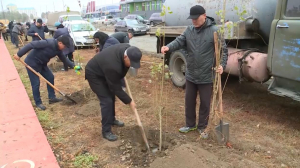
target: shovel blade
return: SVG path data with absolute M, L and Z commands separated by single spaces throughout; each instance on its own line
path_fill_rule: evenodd
M 77 102 L 75 100 L 70 97 L 66 95 L 63 96 L 65 97 L 69 100 L 75 104 L 77 104 Z
M 222 145 L 228 142 L 229 140 L 229 123 L 227 123 L 223 122 L 221 126 L 219 123 L 219 125 L 215 127 L 216 137 L 217 135 L 217 140 L 220 145 Z

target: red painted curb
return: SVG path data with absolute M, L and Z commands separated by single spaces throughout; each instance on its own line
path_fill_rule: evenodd
M 22 168 L 60 168 L 45 135 L 30 101 L 23 84 L 15 67 L 8 51 L 2 38 L 0 41 L 0 68 L 1 66 L 0 75 L 0 168 L 13 168 L 17 167 Z

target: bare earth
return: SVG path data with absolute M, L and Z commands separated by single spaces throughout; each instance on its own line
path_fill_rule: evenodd
M 98 157 L 98 161 L 94 163 L 93 167 L 113 167 L 117 168 L 134 167 L 169 168 L 169 167 L 180 168 L 184 167 L 188 168 L 201 167 L 207 168 L 214 167 L 300 167 L 300 103 L 287 98 L 277 97 L 267 92 L 267 86 L 263 84 L 249 83 L 239 84 L 236 78 L 230 77 L 224 92 L 223 99 L 226 122 L 230 122 L 230 146 L 219 146 L 212 132 L 207 140 L 200 139 L 197 131 L 186 134 L 179 133 L 178 129 L 185 124 L 184 107 L 184 90 L 173 86 L 170 80 L 166 80 L 163 95 L 164 108 L 163 113 L 163 141 L 162 150 L 155 153 L 147 153 L 133 112 L 117 98 L 116 113 L 117 118 L 125 122 L 125 127 L 119 128 L 113 126 L 113 132 L 120 136 L 117 142 L 109 142 L 101 137 L 101 120 L 99 100 L 89 88 L 88 83 L 84 79 L 84 70 L 79 76 L 72 69 L 67 72 L 61 71 L 62 64 L 54 59 L 48 64 L 55 74 L 55 85 L 65 93 L 69 93 L 79 103 L 75 105 L 66 100 L 58 104 L 48 105 L 46 83 L 41 81 L 41 90 L 42 100 L 48 109 L 49 121 L 41 123 L 57 159 L 62 168 L 74 167 L 74 161 L 75 157 L 84 153 L 90 153 Z M 137 78 L 127 77 L 129 82 L 132 93 L 137 105 L 140 116 L 150 144 L 151 149 L 156 150 L 159 144 L 159 118 L 155 100 L 158 93 L 157 88 L 159 84 L 151 77 L 150 62 L 161 62 L 161 59 L 145 55 L 142 59 L 144 62 Z M 76 51 L 75 56 L 79 54 L 83 59 L 83 65 L 94 56 L 94 49 L 81 49 Z M 20 75 L 28 79 L 25 68 L 19 63 L 14 61 Z M 27 79 L 24 84 L 32 100 L 30 84 Z M 12 54 L 18 51 L 10 44 L 6 44 Z M 36 109 L 37 114 L 42 113 Z M 228 75 L 224 75 L 224 81 Z

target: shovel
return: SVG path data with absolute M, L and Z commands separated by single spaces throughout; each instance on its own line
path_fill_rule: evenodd
M 24 47 L 24 45 L 23 41 L 19 35 L 18 36 L 19 40 L 22 44 Z
M 31 71 L 38 76 L 50 86 L 55 90 L 59 92 L 62 96 L 66 97 L 66 98 L 76 104 L 78 103 L 67 95 L 62 92 L 57 88 L 53 85 L 46 79 L 40 74 L 33 69 L 27 64 L 22 60 L 20 59 L 18 60 L 24 65 Z
M 137 119 L 137 122 L 140 128 L 142 135 L 144 141 L 149 152 L 150 150 L 150 149 L 148 141 L 146 137 L 146 135 L 143 127 L 138 113 L 136 108 L 132 109 L 134 112 Z M 125 83 L 129 94 L 132 100 L 133 100 L 133 99 L 128 83 L 126 77 L 124 77 Z
M 223 144 L 227 143 L 229 139 L 229 123 L 224 123 L 223 120 L 223 112 L 222 95 L 221 77 L 221 73 L 217 73 L 217 77 L 218 93 L 219 105 L 220 121 L 219 125 L 216 126 L 215 129 L 217 140 L 220 145 Z M 216 61 L 216 68 L 218 68 L 220 64 L 220 58 L 219 47 L 218 36 L 216 32 L 214 34 L 215 49 Z

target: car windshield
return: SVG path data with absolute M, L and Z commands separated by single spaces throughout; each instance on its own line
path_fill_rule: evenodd
M 86 31 L 94 31 L 96 30 L 94 26 L 92 24 L 88 23 L 84 23 L 80 24 L 72 24 L 72 30 L 73 32 Z
M 126 24 L 129 25 L 140 24 L 136 21 L 138 20 L 126 20 Z

